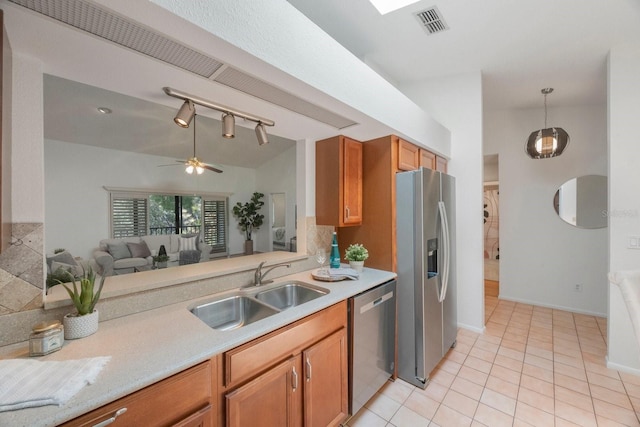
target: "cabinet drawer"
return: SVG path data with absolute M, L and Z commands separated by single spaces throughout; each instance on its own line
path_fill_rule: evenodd
M 208 406 L 211 400 L 212 376 L 211 362 L 208 361 L 154 384 L 68 422 L 62 426 L 95 426 L 114 418 L 109 425 L 116 426 L 170 426 L 188 420 L 191 415 Z M 211 408 L 205 415 L 212 418 Z M 211 423 L 203 423 L 205 427 Z M 197 424 L 182 424 L 184 425 L 199 425 Z
M 287 358 L 300 352 L 305 348 L 347 325 L 347 311 L 346 300 L 264 336 L 227 352 L 224 355 L 225 386 L 230 387 L 257 375 Z

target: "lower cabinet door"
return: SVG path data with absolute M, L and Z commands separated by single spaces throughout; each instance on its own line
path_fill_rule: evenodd
M 302 401 L 302 385 L 303 381 L 299 357 L 294 357 L 275 367 L 241 387 L 226 395 L 227 417 L 227 427 L 259 427 L 288 426 L 297 427 L 302 425 L 301 405 Z
M 315 427 L 338 426 L 348 416 L 348 397 L 347 350 L 346 329 L 343 328 L 303 352 L 304 386 L 304 427 Z

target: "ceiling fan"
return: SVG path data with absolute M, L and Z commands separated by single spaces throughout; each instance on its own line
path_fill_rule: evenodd
M 223 173 L 223 171 L 211 165 L 204 163 L 197 158 L 196 153 L 196 123 L 197 115 L 194 115 L 193 122 L 193 156 L 186 160 L 177 160 L 175 161 L 185 165 L 186 167 L 185 171 L 189 174 L 193 174 L 195 171 L 198 175 L 203 173 L 206 169 L 218 173 Z M 172 166 L 170 165 L 159 165 L 162 166 Z

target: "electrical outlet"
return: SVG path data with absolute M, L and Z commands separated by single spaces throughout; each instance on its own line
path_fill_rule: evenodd
M 575 284 L 574 289 L 574 291 L 578 292 L 582 292 L 583 288 L 583 285 L 581 284 Z

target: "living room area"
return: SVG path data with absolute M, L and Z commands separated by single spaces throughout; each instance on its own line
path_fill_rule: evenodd
M 49 273 L 66 264 L 75 263 L 78 270 L 89 268 L 106 276 L 135 273 L 160 268 L 199 263 L 243 255 L 245 251 L 245 236 L 231 210 L 236 203 L 247 203 L 255 191 L 264 194 L 264 224 L 252 235 L 255 252 L 265 253 L 275 250 L 295 250 L 289 243 L 296 235 L 295 207 L 296 195 L 296 145 L 294 141 L 269 134 L 269 144 L 259 147 L 252 130 L 237 125 L 234 140 L 222 140 L 220 121 L 203 115 L 197 115 L 198 133 L 174 125 L 176 109 L 52 76 L 44 75 L 45 249 Z M 199 155 L 216 165 L 223 172 L 185 173 L 185 160 L 197 146 Z M 104 106 L 112 112 L 107 114 L 100 111 Z

